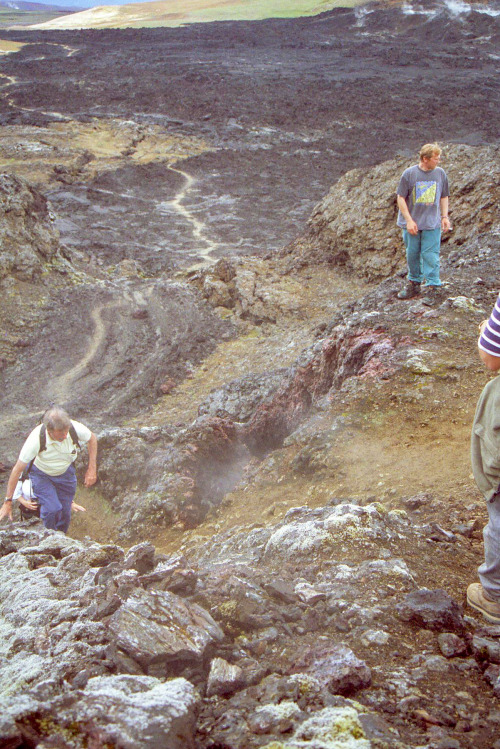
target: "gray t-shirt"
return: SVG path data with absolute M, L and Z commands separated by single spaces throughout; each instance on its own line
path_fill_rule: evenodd
M 397 194 L 405 199 L 412 218 L 417 224 L 418 230 L 431 230 L 441 227 L 440 199 L 449 196 L 449 188 L 447 176 L 442 168 L 437 167 L 429 171 L 422 170 L 419 166 L 415 165 L 405 170 L 402 175 L 397 189 Z M 399 210 L 397 224 L 400 228 L 406 228 L 406 220 Z

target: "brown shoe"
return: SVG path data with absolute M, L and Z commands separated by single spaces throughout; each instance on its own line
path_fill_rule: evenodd
M 470 606 L 480 612 L 488 621 L 496 624 L 500 624 L 500 601 L 494 601 L 487 597 L 481 583 L 472 583 L 467 590 L 467 601 Z

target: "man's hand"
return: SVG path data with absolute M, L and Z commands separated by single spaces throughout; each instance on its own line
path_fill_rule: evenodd
M 71 506 L 71 510 L 73 511 L 82 512 L 86 512 L 86 508 L 80 505 L 73 501 Z
M 84 482 L 84 486 L 88 488 L 92 486 L 96 483 L 97 479 L 97 474 L 94 468 L 88 468 L 85 475 Z
M 25 499 L 25 498 L 21 496 L 17 498 L 18 502 L 28 509 L 34 511 L 38 509 L 38 503 L 34 502 L 35 501 Z
M 446 216 L 441 218 L 441 227 L 443 232 L 451 231 L 452 228 L 451 223 L 448 217 Z
M 418 233 L 418 227 L 416 223 L 413 219 L 411 219 L 411 218 L 407 220 L 407 230 L 409 234 L 413 235 L 417 235 Z
M 12 517 L 12 502 L 4 502 L 4 503 L 0 509 L 0 520 L 7 516 L 12 523 L 13 518 Z

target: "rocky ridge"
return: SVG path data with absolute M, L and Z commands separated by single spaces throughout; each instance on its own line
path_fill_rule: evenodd
M 0 278 L 4 279 L 10 275 L 20 279 L 33 281 L 48 262 L 54 263 L 55 259 L 63 260 L 60 255 L 59 236 L 54 226 L 55 217 L 51 215 L 46 198 L 28 183 L 11 174 L 2 174 L 0 184 L 0 212 L 2 216 L 0 240 L 1 244 L 0 265 Z
M 429 580 L 436 565 L 450 567 L 471 556 L 470 534 L 431 538 L 421 510 L 426 498 L 413 497 L 408 511 L 389 510 L 377 502 L 365 505 L 333 498 L 324 508 L 296 507 L 278 524 L 216 535 L 210 542 L 183 555 L 161 555 L 146 541 L 126 551 L 116 546 L 74 541 L 35 525 L 0 530 L 2 631 L 4 709 L 0 731 L 4 746 L 82 747 L 97 745 L 159 747 L 314 747 L 318 749 L 469 746 L 494 745 L 498 712 L 494 695 L 500 696 L 500 662 L 497 627 L 489 627 L 466 615 L 450 593 L 423 585 L 408 549 L 420 549 L 427 559 Z
M 305 233 L 285 248 L 282 253 L 288 268 L 305 263 L 318 263 L 338 266 L 372 280 L 386 278 L 404 267 L 405 262 L 401 252 L 401 233 L 396 224 L 397 212 L 395 196 L 399 175 L 416 160 L 397 159 L 385 162 L 370 170 L 356 169 L 341 177 L 328 194 L 314 209 Z M 500 177 L 500 162 L 498 146 L 484 147 L 471 150 L 461 145 L 450 145 L 444 153 L 443 164 L 454 190 L 450 216 L 459 218 L 451 234 L 443 239 L 449 251 L 460 248 L 465 241 L 480 236 L 489 230 L 497 218 L 496 196 Z

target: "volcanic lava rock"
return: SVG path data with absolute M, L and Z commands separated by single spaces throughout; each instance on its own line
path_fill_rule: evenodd
M 434 590 L 423 588 L 407 595 L 402 603 L 397 606 L 398 614 L 402 620 L 414 623 L 421 627 L 433 630 L 447 630 L 462 632 L 465 628 L 461 609 L 455 601 L 443 590 L 438 589 Z
M 297 664 L 299 671 L 305 671 L 313 676 L 333 694 L 350 695 L 370 685 L 372 679 L 370 670 L 366 663 L 359 659 L 350 648 L 344 645 L 334 645 L 326 644 L 317 646 L 309 652 L 300 657 Z
M 232 665 L 221 658 L 214 658 L 211 663 L 207 684 L 207 696 L 219 695 L 220 696 L 232 694 L 244 685 L 245 681 L 242 668 L 237 665 Z
M 438 636 L 438 641 L 439 647 L 443 655 L 448 658 L 465 655 L 467 652 L 467 644 L 464 640 L 453 633 L 440 633 Z
M 396 190 L 399 178 L 404 169 L 416 162 L 394 158 L 369 170 L 357 169 L 348 172 L 338 180 L 327 195 L 316 207 L 309 221 L 307 231 L 283 250 L 289 264 L 326 263 L 340 266 L 371 279 L 384 279 L 406 266 L 402 248 L 401 231 L 397 226 Z M 445 166 L 451 186 L 450 214 L 455 225 L 452 234 L 442 236 L 451 249 L 462 245 L 474 233 L 480 234 L 488 230 L 496 220 L 496 212 L 500 194 L 500 152 L 498 146 L 475 147 L 460 145 L 450 145 L 445 148 L 446 161 Z M 483 169 L 484 162 L 491 164 L 491 169 Z M 467 221 L 460 220 L 466 213 Z
M 206 611 L 196 604 L 189 604 L 168 591 L 142 591 L 138 590 L 114 613 L 109 622 L 110 631 L 116 639 L 117 645 L 136 661 L 148 672 L 152 669 L 158 676 L 163 669 L 165 676 L 169 673 L 167 664 L 182 661 L 202 663 L 207 648 L 217 642 L 222 640 L 224 636 L 221 630 Z
M 40 275 L 43 268 L 48 262 L 57 260 L 61 263 L 65 262 L 59 253 L 59 237 L 45 196 L 26 181 L 12 174 L 0 174 L 0 279 L 12 274 L 19 279 L 29 281 Z

